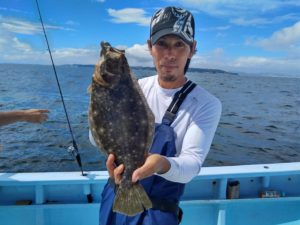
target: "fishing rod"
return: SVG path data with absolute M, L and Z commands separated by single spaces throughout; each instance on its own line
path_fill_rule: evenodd
M 53 69 L 57 83 L 59 91 L 63 106 L 67 121 L 69 129 L 70 135 L 71 133 L 72 143 L 73 145 L 68 147 L 68 152 L 71 153 L 76 160 L 80 168 L 82 175 L 85 176 L 82 166 L 81 159 L 78 149 L 77 144 L 74 137 L 71 126 L 70 122 L 66 108 L 62 92 L 58 78 L 55 65 L 53 59 L 50 47 L 46 33 L 44 26 L 44 25 L 41 14 L 39 5 L 38 0 L 36 0 L 37 9 L 38 9 L 39 16 L 43 31 L 45 39 L 47 44 L 48 50 L 51 60 Z

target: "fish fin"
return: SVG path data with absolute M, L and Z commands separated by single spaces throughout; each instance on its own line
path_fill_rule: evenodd
M 152 203 L 144 189 L 140 184 L 136 183 L 131 186 L 122 187 L 121 184 L 117 190 L 117 191 L 113 207 L 113 211 L 116 212 L 130 216 L 133 216 L 144 211 L 144 209 L 148 210 L 146 209 L 152 208 Z
M 89 85 L 87 89 L 88 94 L 89 93 L 92 93 L 92 85 Z

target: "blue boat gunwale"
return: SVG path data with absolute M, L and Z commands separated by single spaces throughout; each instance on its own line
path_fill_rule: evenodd
M 88 176 L 82 176 L 80 171 L 76 172 L 41 172 L 19 173 L 0 173 L 0 186 L 17 185 L 29 185 L 36 184 L 40 183 L 44 185 L 69 183 L 67 184 L 82 184 L 83 182 L 87 184 L 102 183 L 108 179 L 108 175 L 107 171 L 91 171 L 85 172 Z M 262 177 L 300 174 L 300 162 L 294 162 L 290 163 L 261 164 L 247 165 L 228 166 L 210 167 L 203 167 L 200 172 L 193 180 L 214 179 L 234 178 L 253 177 Z
M 266 220 L 276 217 L 280 222 L 285 221 L 287 225 L 294 225 L 300 223 L 300 216 L 297 212 L 300 208 L 300 162 L 292 163 L 262 164 L 213 167 L 203 167 L 198 176 L 188 183 L 180 205 L 185 211 L 183 225 L 198 224 L 194 221 L 203 220 L 213 225 L 232 225 L 232 221 L 238 218 L 242 219 L 244 225 L 244 215 L 250 221 L 254 219 L 261 221 L 263 225 L 273 225 L 278 224 Z M 101 190 L 107 181 L 108 175 L 107 171 L 86 171 L 87 176 L 82 176 L 80 171 L 73 172 L 49 172 L 27 173 L 0 173 L 0 218 L 11 224 L 40 225 L 74 224 L 79 225 L 86 224 L 97 225 L 101 194 Z M 230 180 L 240 180 L 240 199 L 226 199 L 226 187 Z M 285 191 L 287 196 L 276 198 L 260 198 L 258 191 L 267 189 Z M 32 201 L 30 205 L 15 205 L 18 200 Z M 89 204 L 87 197 L 90 193 L 95 201 Z M 258 218 L 252 218 L 249 210 L 259 214 Z M 285 217 L 279 213 L 283 210 L 288 213 Z M 89 215 L 88 222 L 80 215 Z M 62 219 L 58 224 L 58 217 Z M 276 210 L 275 216 L 272 210 Z M 258 211 L 262 209 L 267 212 Z M 243 224 L 238 222 L 234 224 Z

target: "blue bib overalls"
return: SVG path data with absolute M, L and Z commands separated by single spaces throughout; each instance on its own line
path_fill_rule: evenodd
M 179 210 L 178 204 L 181 196 L 184 190 L 184 184 L 169 181 L 157 175 L 153 175 L 140 181 L 152 202 L 154 207 L 132 217 L 131 217 L 118 213 L 113 212 L 112 208 L 115 196 L 114 189 L 114 185 L 108 181 L 103 190 L 100 211 L 99 225 L 104 225 L 175 225 L 179 224 L 178 214 Z M 153 143 L 149 152 L 169 157 L 174 157 L 176 153 L 175 138 L 175 134 L 173 128 L 170 126 L 173 121 L 180 106 L 186 96 L 196 85 L 189 81 L 188 81 L 181 90 L 176 93 L 172 102 L 164 116 L 161 124 L 156 124 Z

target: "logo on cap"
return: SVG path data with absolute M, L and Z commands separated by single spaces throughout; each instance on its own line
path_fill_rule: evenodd
M 194 19 L 192 14 L 188 11 L 184 9 L 173 7 L 166 7 L 168 8 L 161 9 L 154 14 L 151 21 L 150 38 L 152 44 L 155 44 L 158 39 L 167 34 L 171 34 L 175 35 L 179 37 L 188 44 L 192 45 L 194 38 Z

